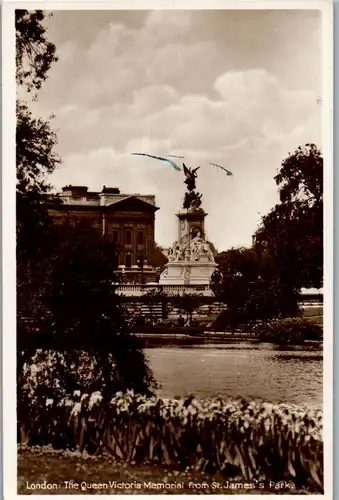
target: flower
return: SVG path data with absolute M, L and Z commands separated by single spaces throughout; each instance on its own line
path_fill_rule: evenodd
M 73 407 L 71 412 L 71 416 L 74 416 L 80 413 L 81 411 L 81 402 L 76 402 Z
M 98 405 L 102 400 L 103 398 L 100 392 L 98 391 L 93 393 L 92 393 L 89 399 L 89 409 L 90 409 L 94 408 L 92 407 Z

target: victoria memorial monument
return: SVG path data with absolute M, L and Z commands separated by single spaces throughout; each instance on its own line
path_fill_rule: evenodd
M 182 208 L 176 215 L 178 222 L 177 240 L 173 244 L 168 252 L 168 262 L 165 269 L 161 275 L 159 285 L 209 285 L 211 276 L 214 271 L 216 266 L 212 249 L 209 243 L 205 238 L 205 219 L 207 215 L 201 206 L 201 201 L 202 195 L 196 192 L 196 180 L 198 167 L 194 169 L 190 169 L 183 164 L 185 176 L 185 183 L 187 187 Z

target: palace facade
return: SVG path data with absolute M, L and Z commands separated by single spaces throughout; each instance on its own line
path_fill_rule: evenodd
M 90 192 L 86 186 L 74 186 L 70 185 L 62 188 L 60 196 L 62 203 L 50 206 L 49 213 L 56 219 L 74 218 L 79 220 L 84 218 L 89 221 L 91 225 L 113 240 L 117 249 L 114 257 L 119 271 L 124 277 L 123 282 L 146 283 L 156 279 L 157 270 L 166 260 L 155 244 L 155 213 L 159 209 L 156 205 L 154 195 L 130 194 L 121 193 L 118 188 L 103 186 L 102 192 Z

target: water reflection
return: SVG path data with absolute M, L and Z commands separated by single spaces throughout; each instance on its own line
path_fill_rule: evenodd
M 160 395 L 166 397 L 183 396 L 192 393 L 199 397 L 210 397 L 218 395 L 229 398 L 243 397 L 275 402 L 285 402 L 301 404 L 320 408 L 322 404 L 322 377 L 323 367 L 321 345 L 311 345 L 286 347 L 269 344 L 256 343 L 251 341 L 240 342 L 223 344 L 205 344 L 177 345 L 146 348 L 145 352 L 152 368 L 156 379 L 161 386 L 159 390 Z

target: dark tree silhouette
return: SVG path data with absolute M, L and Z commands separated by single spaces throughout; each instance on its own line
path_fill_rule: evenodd
M 275 266 L 277 275 L 288 285 L 298 288 L 320 288 L 323 284 L 323 161 L 321 153 L 314 144 L 306 144 L 305 147 L 300 147 L 283 162 L 282 167 L 275 179 L 278 186 L 281 203 L 276 205 L 269 214 L 263 217 L 261 224 L 253 237 L 253 244 L 258 250 L 267 252 Z
M 46 29 L 44 25 L 45 13 L 40 10 L 31 11 L 16 9 L 15 14 L 16 44 L 16 78 L 17 84 L 25 87 L 28 92 L 35 90 L 39 90 L 47 78 L 51 65 L 59 59 L 56 56 L 56 48 L 54 44 L 46 38 Z
M 114 287 L 116 262 L 114 258 L 115 250 L 113 243 L 104 239 L 88 224 L 70 220 L 57 226 L 48 214 L 47 206 L 51 201 L 57 202 L 47 178 L 61 161 L 55 150 L 57 137 L 48 120 L 34 118 L 27 103 L 17 100 L 17 130 L 17 293 L 18 415 L 24 419 L 30 401 L 24 388 L 25 372 L 31 363 L 41 363 L 45 368 L 36 394 L 45 397 L 53 390 L 53 397 L 72 392 L 74 388 L 86 391 L 101 390 L 108 396 L 118 389 L 134 388 L 138 392 L 148 392 L 154 381 L 142 352 L 131 338 L 125 334 L 125 319 Z M 48 40 L 42 11 L 16 10 L 16 74 L 17 84 L 36 100 L 39 90 L 47 78 L 51 65 L 57 61 L 55 45 Z M 50 380 L 48 374 L 53 365 L 53 375 Z
M 218 318 L 234 329 L 237 324 L 259 319 L 263 320 L 276 317 L 294 316 L 299 314 L 298 299 L 301 289 L 310 287 L 321 288 L 323 281 L 323 161 L 321 153 L 314 144 L 307 144 L 303 147 L 299 147 L 283 161 L 282 166 L 275 178 L 279 191 L 280 201 L 262 220 L 260 226 L 253 236 L 253 244 L 251 248 L 232 249 L 216 256 L 218 268 L 212 277 L 212 286 L 217 296 L 227 304 L 227 310 Z
M 217 269 L 212 277 L 211 284 L 213 290 L 217 297 L 227 305 L 227 311 L 223 312 L 221 319 L 225 322 L 225 326 L 233 329 L 240 324 L 245 324 L 257 320 L 262 320 L 275 317 L 294 316 L 299 314 L 298 303 L 298 290 L 288 287 L 277 275 L 268 254 L 264 252 L 258 253 L 255 248 L 233 248 L 227 252 L 223 252 L 216 257 Z
M 33 117 L 27 103 L 17 98 L 16 109 L 16 154 L 17 176 L 17 252 L 22 252 L 21 258 L 29 252 L 31 258 L 39 247 L 39 239 L 44 237 L 45 225 L 49 223 L 45 204 L 50 201 L 53 191 L 47 180 L 47 175 L 53 172 L 61 160 L 55 150 L 57 143 L 57 136 L 51 127 L 50 120 Z M 57 61 L 55 45 L 46 39 L 46 30 L 44 24 L 45 14 L 41 11 L 15 10 L 16 43 L 16 81 L 19 86 L 36 100 L 38 95 L 33 93 L 39 90 L 47 78 L 51 65 Z
M 113 257 L 115 249 L 113 241 L 106 239 L 87 221 L 66 220 L 63 224 L 53 225 L 45 230 L 48 243 L 39 250 L 36 259 L 17 259 L 17 301 L 18 321 L 17 330 L 18 366 L 18 393 L 23 419 L 28 401 L 20 389 L 25 381 L 24 365 L 41 364 L 47 368 L 53 364 L 53 377 L 40 377 L 39 394 L 55 398 L 71 393 L 75 390 L 86 392 L 100 390 L 108 400 L 117 390 L 133 389 L 137 393 L 149 394 L 156 385 L 143 353 L 134 337 L 127 334 L 125 316 L 116 291 L 116 266 Z M 53 380 L 59 381 L 56 387 Z

